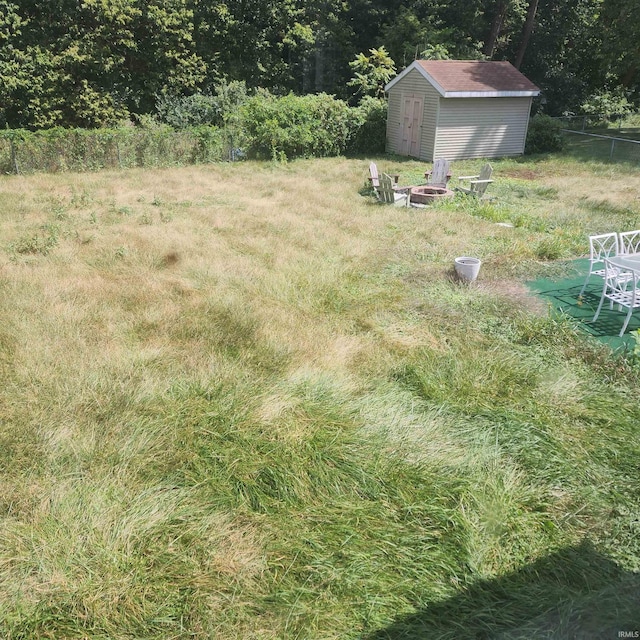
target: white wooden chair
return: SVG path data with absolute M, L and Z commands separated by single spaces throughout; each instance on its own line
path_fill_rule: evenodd
M 605 273 L 604 264 L 604 259 L 618 255 L 619 249 L 618 233 L 612 232 L 603 234 L 589 236 L 590 256 L 589 271 L 579 295 L 582 296 L 592 275 L 604 277 Z
M 628 325 L 633 310 L 640 307 L 640 270 L 627 270 L 617 265 L 613 264 L 609 258 L 604 258 L 604 285 L 599 305 L 592 321 L 596 321 L 601 311 L 605 299 L 610 300 L 610 308 L 613 309 L 613 303 L 618 304 L 619 308 L 626 307 L 628 311 L 623 325 L 619 334 L 620 338 L 624 333 Z
M 460 176 L 458 180 L 463 180 L 468 181 L 469 185 L 456 187 L 456 190 L 479 198 L 483 197 L 488 186 L 493 180 L 491 179 L 492 171 L 491 165 L 487 162 L 481 169 L 479 174 L 474 176 Z
M 392 177 L 385 173 L 382 173 L 379 177 L 379 185 L 375 192 L 380 201 L 389 204 L 393 204 L 397 206 L 410 206 L 410 193 L 411 187 L 398 187 L 393 181 Z
M 635 254 L 640 253 L 640 230 L 633 230 L 635 231 L 622 232 L 618 234 L 618 248 L 619 254 Z
M 448 182 L 451 177 L 450 166 L 450 162 L 444 158 L 435 159 L 432 169 L 425 172 L 425 179 L 429 185 L 446 188 Z
M 377 190 L 379 186 L 379 175 L 377 166 L 375 162 L 371 162 L 369 166 L 369 180 L 371 187 L 375 190 Z M 398 183 L 399 176 L 397 173 L 392 175 L 394 185 Z

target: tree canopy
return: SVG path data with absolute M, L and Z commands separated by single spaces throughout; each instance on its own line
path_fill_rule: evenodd
M 0 126 L 38 128 L 60 125 L 94 127 L 153 112 L 160 99 L 210 93 L 216 83 L 238 81 L 253 89 L 263 87 L 276 94 L 330 93 L 353 103 L 381 86 L 368 87 L 372 71 L 401 70 L 417 57 L 510 60 L 546 93 L 549 114 L 580 110 L 580 106 L 602 95 L 618 95 L 636 106 L 640 101 L 640 9 L 637 0 L 351 0 L 69 0 L 0 0 Z M 385 51 L 384 61 L 372 59 L 373 52 Z

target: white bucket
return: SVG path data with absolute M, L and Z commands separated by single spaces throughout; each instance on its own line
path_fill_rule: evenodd
M 476 280 L 480 269 L 481 263 L 480 259 L 472 257 L 463 256 L 455 258 L 455 270 L 458 276 L 462 281 L 471 282 Z

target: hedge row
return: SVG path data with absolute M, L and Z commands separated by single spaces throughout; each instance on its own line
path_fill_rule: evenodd
M 232 160 L 242 157 L 270 158 L 280 160 L 297 157 L 316 157 L 349 153 L 378 153 L 384 151 L 386 114 L 386 104 L 378 100 L 366 100 L 357 107 L 350 107 L 342 101 L 326 95 L 276 97 L 266 94 L 254 96 L 245 103 L 233 119 L 233 125 L 218 127 L 206 125 L 177 130 L 165 124 L 150 123 L 143 127 L 126 126 L 115 129 L 98 129 L 92 130 L 57 128 L 39 131 L 13 130 L 0 131 L 0 173 L 14 173 L 88 171 L 107 168 L 150 167 L 174 166 Z
M 0 131 L 0 171 L 4 173 L 87 171 L 109 168 L 155 167 L 202 163 L 224 159 L 228 149 L 225 131 L 209 127 L 202 127 L 185 131 L 176 131 L 167 126 L 158 126 L 151 128 L 124 127 L 117 129 L 99 129 L 91 130 L 58 128 L 34 132 L 23 130 Z

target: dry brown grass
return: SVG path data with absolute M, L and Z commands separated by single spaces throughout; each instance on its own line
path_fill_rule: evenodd
M 507 416 L 510 401 L 519 424 L 519 397 L 530 393 L 558 412 L 581 410 L 573 396 L 587 388 L 574 368 L 533 359 L 530 373 L 522 344 L 512 353 L 500 331 L 513 331 L 520 313 L 543 315 L 525 291 L 521 278 L 541 265 L 536 246 L 556 229 L 496 227 L 489 214 L 528 214 L 530 220 L 570 221 L 584 238 L 586 172 L 565 178 L 554 165 L 535 166 L 535 181 L 509 161 L 503 163 L 507 196 L 485 211 L 476 203 L 460 201 L 429 209 L 388 208 L 357 192 L 365 183 L 369 162 L 336 158 L 287 164 L 245 163 L 166 169 L 0 178 L 0 370 L 4 376 L 0 397 L 1 486 L 0 587 L 6 595 L 0 613 L 22 630 L 25 620 L 54 620 L 59 637 L 76 637 L 92 624 L 106 637 L 226 637 L 248 638 L 343 637 L 377 609 L 379 594 L 389 594 L 391 608 L 410 610 L 414 577 L 403 577 L 408 593 L 397 596 L 389 575 L 415 570 L 415 552 L 422 553 L 425 523 L 440 537 L 450 525 L 463 542 L 448 542 L 455 551 L 426 567 L 422 597 L 444 598 L 456 585 L 461 546 L 480 576 L 496 572 L 550 541 L 523 505 L 536 500 L 525 473 L 498 446 L 497 433 L 509 419 L 487 426 L 494 402 Z M 412 509 L 433 508 L 414 492 L 414 478 L 425 469 L 431 474 L 420 486 L 434 488 L 433 512 L 419 521 L 407 546 L 386 544 L 404 534 Z M 482 280 L 465 288 L 451 280 L 454 256 L 482 255 Z M 420 163 L 380 160 L 380 167 L 412 177 L 425 169 Z M 640 181 L 627 175 L 610 179 L 619 191 L 640 188 Z M 395 467 L 407 463 L 412 469 L 396 490 Z M 530 192 L 513 206 L 508 200 L 526 180 Z M 476 492 L 457 499 L 470 478 L 481 478 Z M 518 522 L 503 535 L 498 520 Z M 599 224 L 601 205 L 587 200 Z M 479 327 L 468 311 L 472 308 L 489 329 Z M 459 164 L 459 173 L 472 173 L 475 166 Z M 554 186 L 554 196 L 534 192 Z M 386 549 L 377 561 L 369 552 Z

